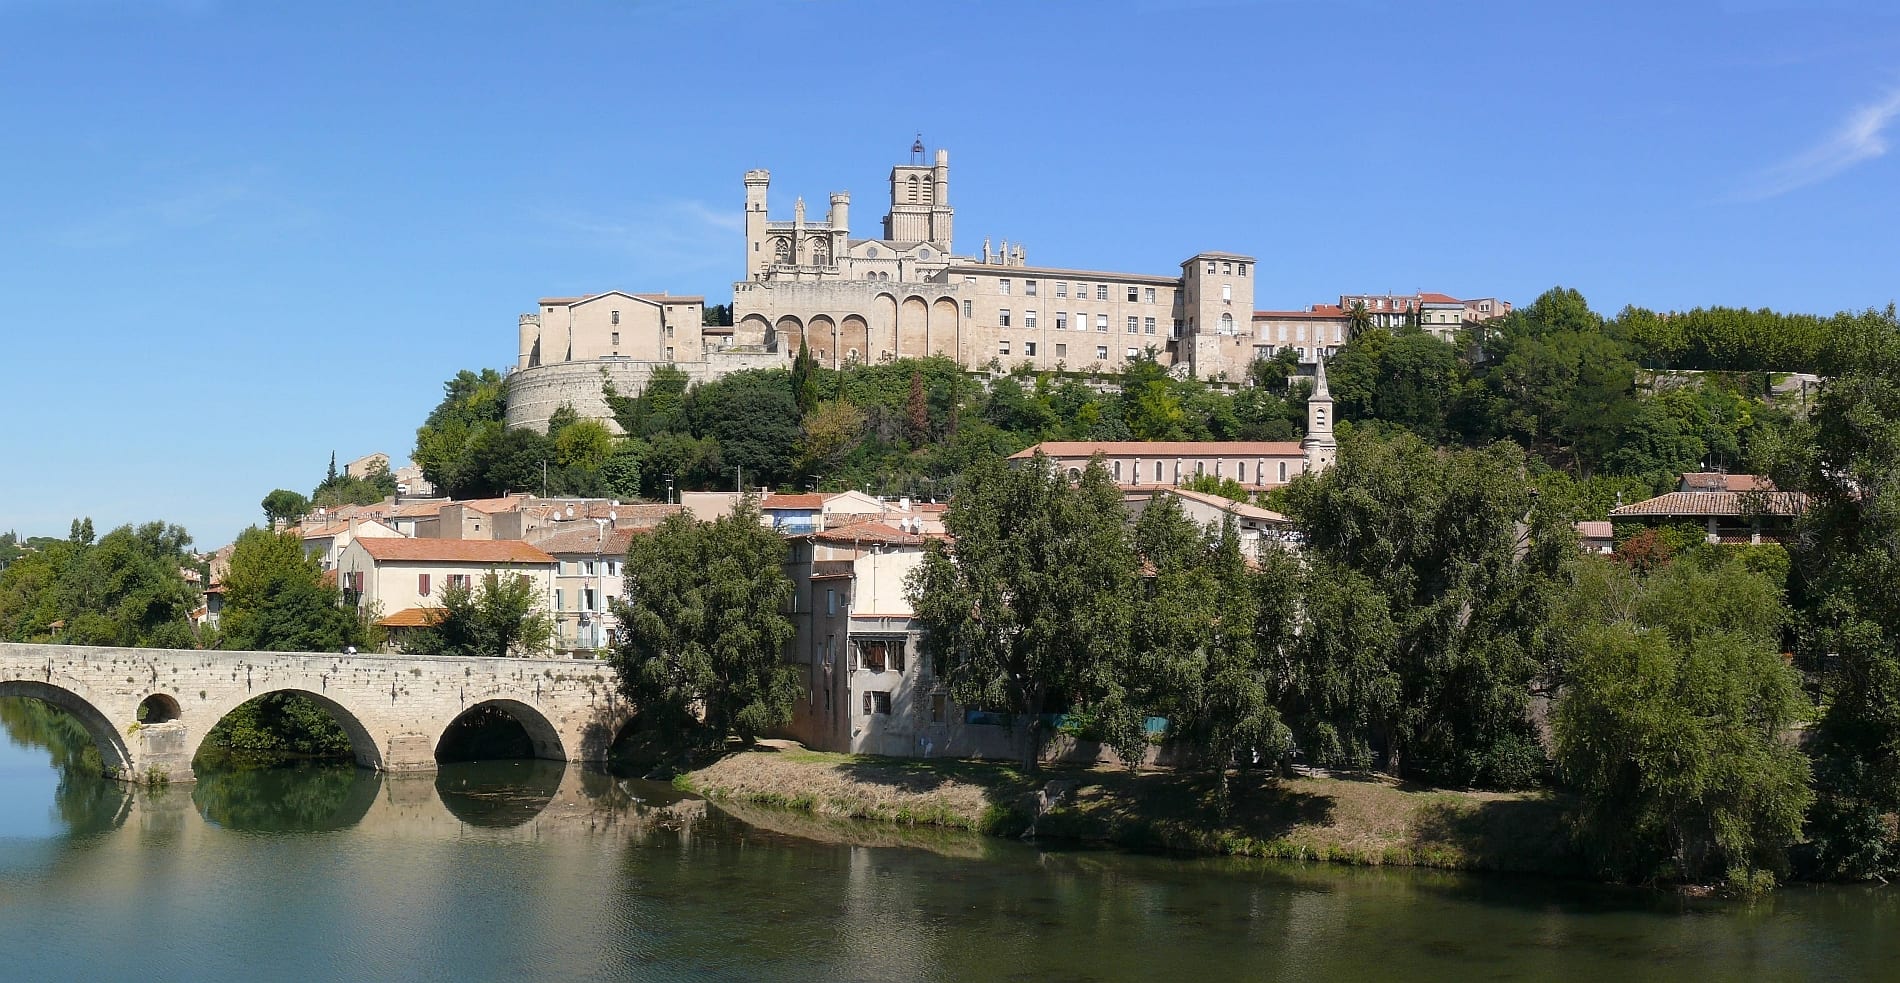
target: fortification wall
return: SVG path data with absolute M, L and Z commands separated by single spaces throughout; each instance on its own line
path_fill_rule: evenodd
M 508 427 L 531 427 L 545 434 L 551 417 L 563 404 L 571 405 L 581 417 L 602 420 L 616 433 L 620 432 L 603 395 L 603 382 L 610 381 L 618 393 L 625 396 L 638 396 L 659 366 L 670 365 L 686 374 L 690 382 L 707 382 L 741 370 L 789 367 L 789 356 L 781 353 L 716 351 L 707 353 L 705 362 L 664 362 L 609 359 L 551 363 L 517 369 L 510 374 L 506 420 Z

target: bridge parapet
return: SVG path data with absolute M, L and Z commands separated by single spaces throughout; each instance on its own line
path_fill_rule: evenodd
M 597 662 L 548 660 L 143 649 L 0 643 L 0 696 L 28 696 L 46 700 L 72 712 L 91 733 L 110 774 L 135 782 L 193 781 L 191 764 L 207 733 L 225 716 L 250 699 L 276 692 L 303 693 L 332 713 L 348 734 L 359 765 L 391 772 L 433 772 L 441 736 L 463 714 L 481 705 L 497 705 L 524 726 L 539 758 L 575 761 L 603 761 L 629 712 L 617 691 L 611 667 Z M 148 707 L 148 723 L 139 722 L 140 705 Z

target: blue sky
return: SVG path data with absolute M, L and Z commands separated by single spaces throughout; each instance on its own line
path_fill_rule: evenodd
M 1578 287 L 1599 310 L 1727 304 L 1822 312 L 1889 304 L 1900 289 L 1900 3 L 1307 3 L 1129 2 L 903 5 L 839 2 L 304 4 L 0 0 L 0 340 L 0 529 L 61 535 L 75 515 L 107 526 L 157 518 L 183 523 L 206 549 L 230 540 L 275 486 L 309 491 L 335 451 L 344 460 L 379 449 L 403 460 L 447 376 L 513 359 L 515 318 L 540 296 L 620 288 L 728 297 L 741 267 L 742 171 L 770 167 L 775 218 L 800 194 L 820 213 L 828 191 L 852 190 L 858 230 L 874 228 L 882 182 L 917 134 L 950 150 L 959 252 L 990 237 L 1024 243 L 1033 263 L 1162 273 L 1203 248 L 1257 255 L 1261 306 L 1296 307 L 1359 291 L 1427 289 L 1526 302 L 1554 284 Z

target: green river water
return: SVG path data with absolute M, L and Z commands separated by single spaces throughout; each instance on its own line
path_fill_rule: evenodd
M 1131 855 L 817 821 L 774 811 L 729 812 L 658 786 L 540 761 L 449 765 L 430 778 L 389 778 L 341 766 L 205 771 L 198 785 L 150 792 L 94 778 L 72 728 L 46 725 L 57 714 L 20 700 L 0 702 L 0 980 L 445 980 L 1595 980 L 1900 979 L 1900 901 L 1891 889 L 1793 886 L 1754 906 L 1685 902 L 1652 892 L 1508 877 Z

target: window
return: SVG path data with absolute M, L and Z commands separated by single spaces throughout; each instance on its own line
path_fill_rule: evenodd
M 1247 268 L 1248 264 L 1244 262 L 1237 264 L 1237 275 L 1243 277 L 1247 276 Z
M 1281 461 L 1278 466 L 1278 479 L 1280 483 L 1286 483 L 1288 479 L 1288 469 L 1287 462 Z
M 1206 272 L 1212 274 L 1216 272 L 1216 261 L 1209 260 L 1206 264 Z
M 1067 353 L 1066 349 L 1067 347 L 1065 343 L 1059 343 L 1055 345 L 1055 354 L 1059 359 L 1066 358 Z
M 826 592 L 826 603 L 827 615 L 835 615 L 837 612 L 837 601 L 835 589 L 828 588 Z
M 471 579 L 469 575 L 463 574 L 449 574 L 447 578 L 447 586 L 469 589 Z M 361 572 L 353 575 L 356 581 L 356 589 L 361 590 Z
M 1096 287 L 1096 300 L 1107 301 L 1109 298 L 1109 287 L 1105 284 L 1098 284 Z
M 417 592 L 420 597 L 426 597 L 430 596 L 431 590 L 431 575 L 427 574 L 419 574 Z
M 1038 281 L 1034 280 L 1024 280 L 1024 288 L 1024 296 L 1036 296 L 1038 292 Z
M 665 332 L 665 337 L 672 338 L 674 335 L 675 326 L 668 325 Z
M 1182 320 L 1177 318 L 1173 321 L 1171 337 L 1178 338 L 1182 336 L 1184 324 Z
M 1107 346 L 1096 346 L 1095 356 L 1098 361 L 1106 361 L 1108 357 L 1108 350 Z
M 1011 312 L 1007 309 L 1000 309 L 998 316 L 998 324 L 1002 327 L 1009 327 L 1011 323 Z
M 963 317 L 973 317 L 973 302 L 969 300 L 962 301 Z
M 1135 286 L 1131 285 L 1126 287 L 1126 300 L 1132 303 L 1137 302 L 1139 294 L 1139 288 Z
M 1005 339 L 1000 341 L 998 351 L 999 355 L 1007 356 L 1011 354 L 1010 340 Z
M 616 325 L 620 324 L 620 311 L 614 309 L 611 313 L 611 324 Z
M 857 669 L 878 672 L 889 670 L 901 672 L 905 669 L 905 644 L 902 638 L 870 638 L 857 641 Z
M 1066 298 L 1068 295 L 1068 283 L 1065 281 L 1059 281 L 1055 283 L 1055 295 L 1059 298 Z
M 1035 329 L 1037 326 L 1037 312 L 1034 310 L 1025 310 L 1023 325 L 1025 329 Z
M 1109 329 L 1109 316 L 1106 314 L 1097 314 L 1096 330 L 1099 332 L 1107 332 Z
M 1232 302 L 1232 287 L 1228 284 L 1223 284 L 1221 288 L 1222 300 L 1225 302 Z
M 583 575 L 592 577 L 596 574 L 595 561 L 582 561 Z
M 863 715 L 868 716 L 872 714 L 873 710 L 873 705 L 872 694 L 867 691 L 862 695 L 862 709 Z
M 1144 302 L 1150 304 L 1156 303 L 1157 299 L 1157 293 L 1155 288 L 1150 287 L 1144 289 Z
M 1131 346 L 1126 349 L 1126 353 L 1125 357 L 1132 360 L 1138 357 L 1139 351 L 1136 347 Z
M 1303 323 L 1295 327 L 1296 341 L 1303 341 L 1307 340 L 1306 326 Z
M 1153 317 L 1145 317 L 1143 321 L 1143 334 L 1152 335 L 1156 334 L 1157 326 L 1157 319 Z
M 1067 313 L 1059 310 L 1055 315 L 1055 320 L 1054 324 L 1055 330 L 1062 331 L 1067 329 L 1068 319 Z
M 1131 334 L 1138 333 L 1139 329 L 1139 318 L 1136 316 L 1128 316 L 1126 319 L 1126 332 Z
M 997 280 L 998 286 L 998 291 L 1000 294 L 1007 295 L 1011 293 L 1011 281 L 1005 278 Z
M 668 345 L 665 349 L 665 359 L 671 362 L 674 358 L 674 348 Z
M 933 693 L 930 700 L 930 723 L 944 723 L 947 716 L 947 699 L 944 693 Z
M 1223 261 L 1221 265 L 1221 272 L 1224 274 L 1232 274 L 1232 264 L 1228 261 Z
M 1223 312 L 1220 317 L 1217 330 L 1219 334 L 1226 335 L 1231 335 L 1235 333 L 1235 320 L 1230 313 Z
M 1163 463 L 1158 460 L 1154 462 L 1154 480 L 1158 485 L 1163 479 Z
M 876 691 L 865 694 L 870 699 L 872 710 L 878 714 L 888 715 L 892 712 L 890 693 L 885 691 Z
M 620 343 L 620 333 L 616 331 L 611 333 L 611 344 L 617 347 Z
M 565 611 L 564 600 L 564 590 L 560 589 L 556 589 L 554 593 L 554 607 L 557 612 Z
M 1024 355 L 1034 357 L 1037 353 L 1037 347 L 1035 342 L 1031 341 L 1026 341 L 1024 345 Z
M 593 588 L 583 588 L 583 593 L 581 610 L 587 612 L 591 612 L 596 610 L 595 601 L 595 592 Z
M 973 276 L 965 276 L 962 281 L 967 285 L 973 285 L 977 283 L 977 278 Z
M 1113 462 L 1112 473 L 1115 480 L 1120 483 L 1122 476 L 1122 462 L 1119 460 Z

